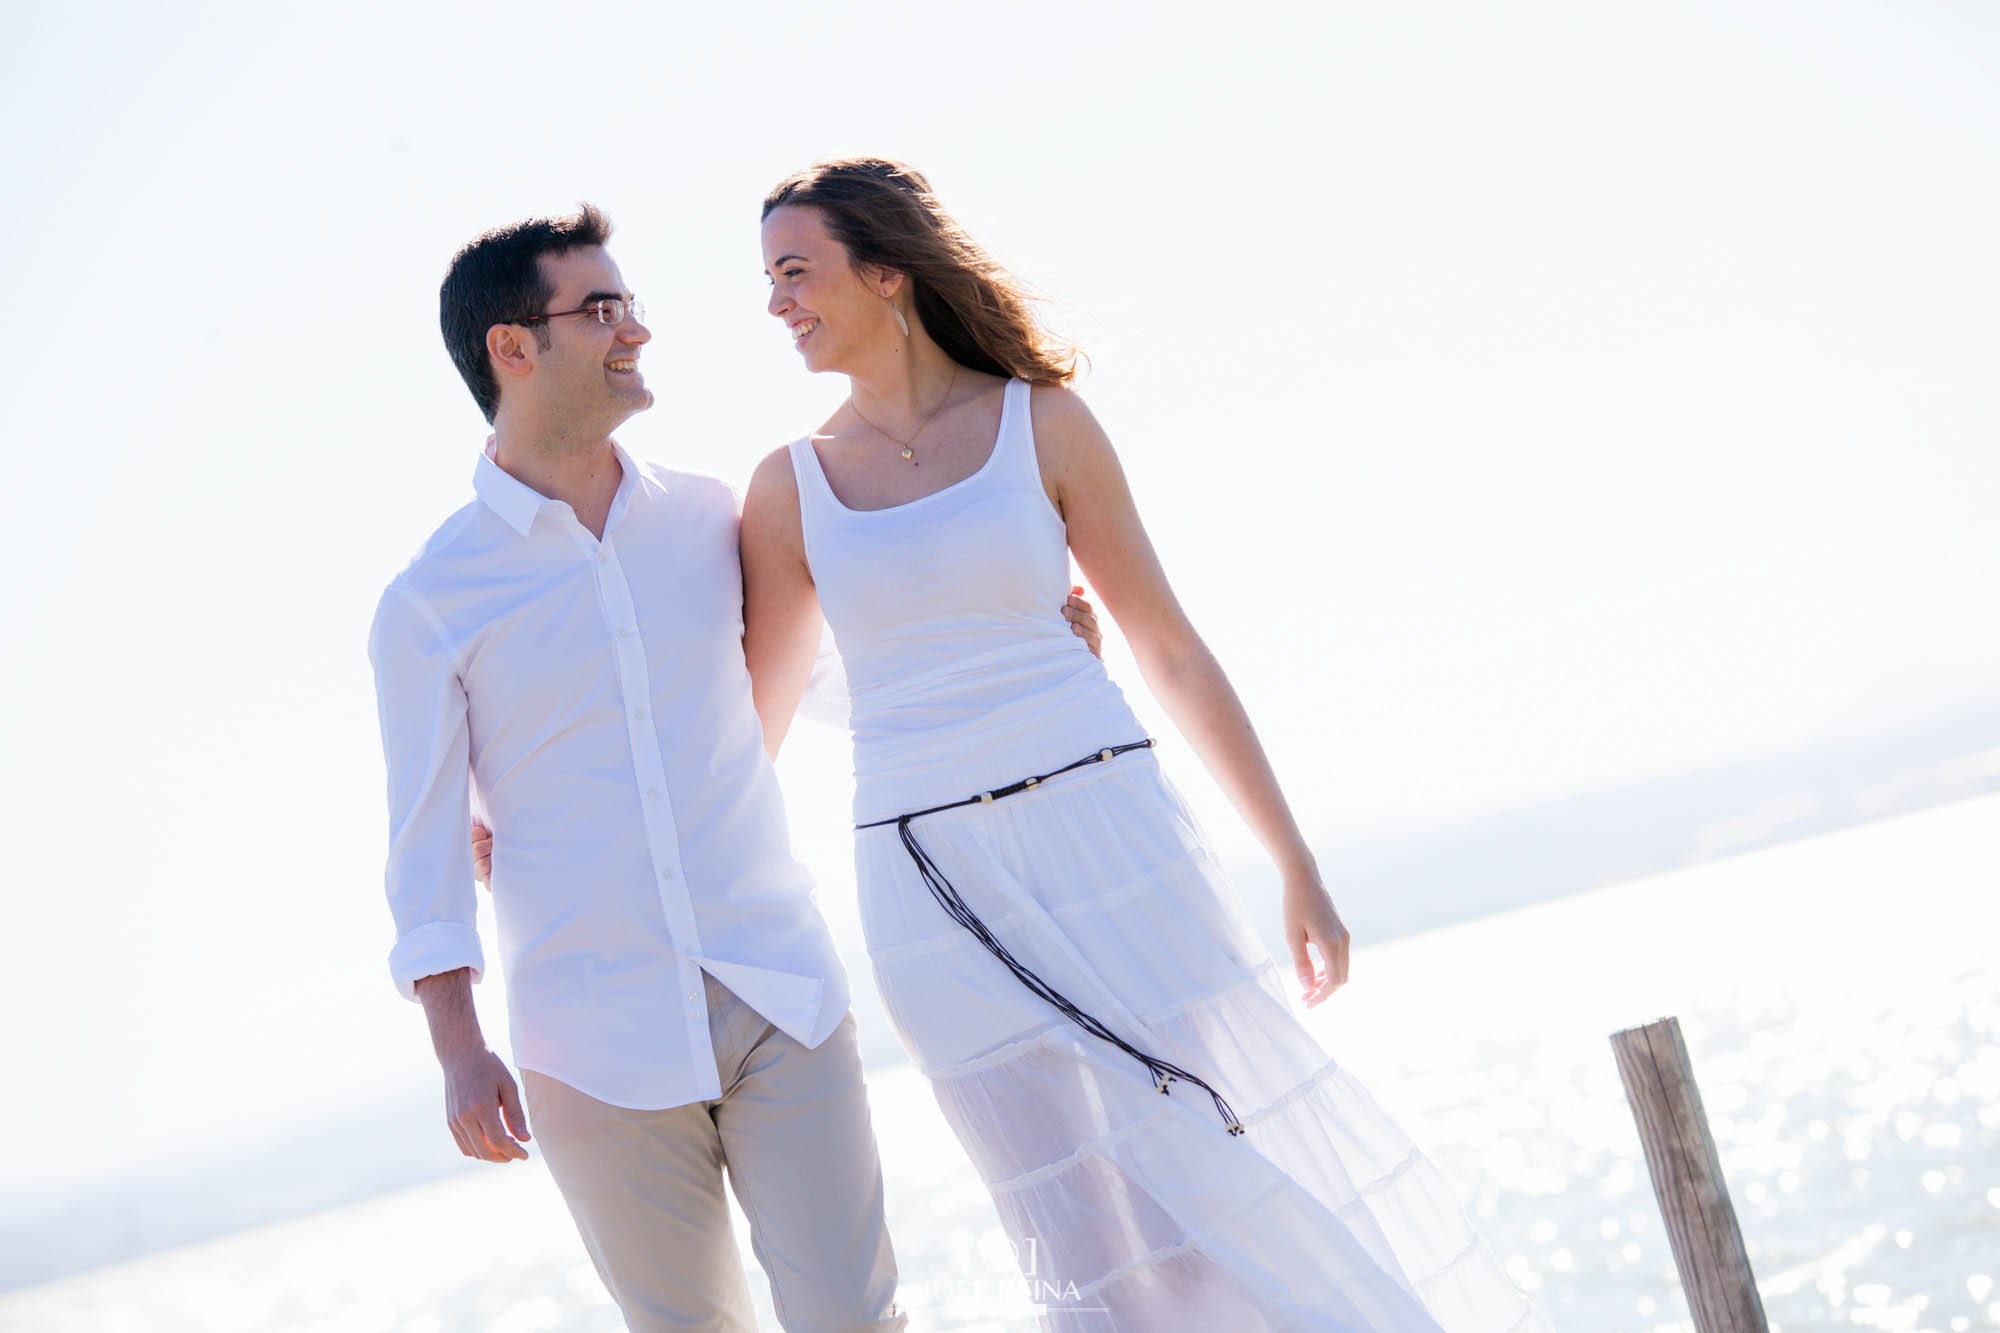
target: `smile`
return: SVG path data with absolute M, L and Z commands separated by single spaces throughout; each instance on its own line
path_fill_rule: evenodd
M 801 344 L 819 325 L 819 321 L 815 318 L 807 318 L 792 326 L 791 331 L 795 345 Z

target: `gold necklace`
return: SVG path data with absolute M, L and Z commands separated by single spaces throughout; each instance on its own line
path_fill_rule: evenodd
M 912 446 L 949 399 L 955 386 L 958 366 L 954 362 L 951 379 L 948 383 L 946 394 L 941 397 L 938 404 L 925 416 L 908 440 L 899 439 L 874 423 L 861 411 L 851 395 L 848 404 L 858 418 L 871 429 L 900 446 L 902 457 L 917 466 Z

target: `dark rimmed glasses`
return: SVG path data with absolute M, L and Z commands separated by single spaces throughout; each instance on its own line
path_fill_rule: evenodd
M 588 314 L 593 315 L 599 323 L 608 326 L 616 326 L 623 323 L 628 311 L 634 320 L 644 322 L 645 305 L 636 299 L 629 301 L 615 297 L 601 299 L 573 310 L 536 314 L 511 322 L 527 325 L 534 325 L 561 317 Z

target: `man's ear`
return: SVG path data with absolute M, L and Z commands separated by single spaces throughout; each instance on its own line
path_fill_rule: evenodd
M 497 324 L 489 327 L 486 337 L 486 346 L 496 378 L 524 377 L 532 371 L 538 348 L 533 339 L 521 325 Z

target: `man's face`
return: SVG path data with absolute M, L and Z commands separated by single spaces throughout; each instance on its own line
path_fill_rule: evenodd
M 544 309 L 548 313 L 576 310 L 610 298 L 623 299 L 626 307 L 622 322 L 606 326 L 592 313 L 564 315 L 547 320 L 548 347 L 536 346 L 534 372 L 522 387 L 534 394 L 538 411 L 592 431 L 608 433 L 630 416 L 651 406 L 654 400 L 638 368 L 639 352 L 651 335 L 632 310 L 633 296 L 607 252 L 599 246 L 540 256 L 537 265 L 554 292 Z

